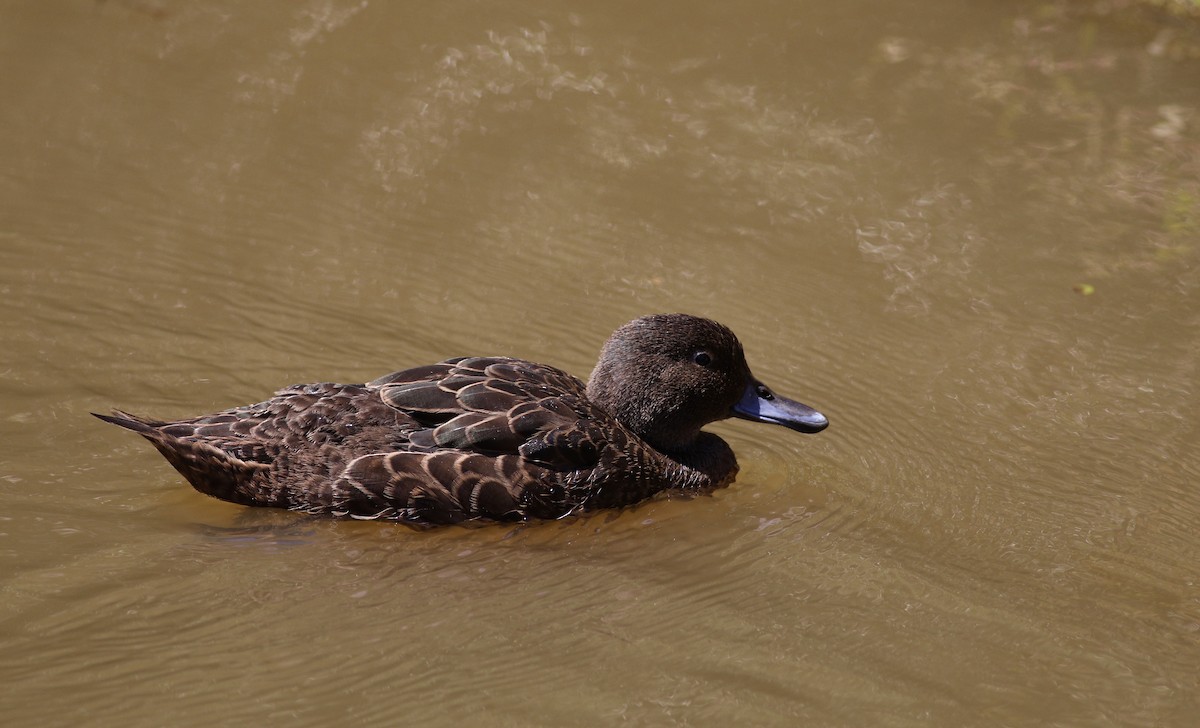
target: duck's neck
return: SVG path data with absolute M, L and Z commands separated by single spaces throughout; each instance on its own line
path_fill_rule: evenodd
M 685 489 L 705 490 L 727 486 L 732 483 L 738 471 L 738 467 L 734 453 L 728 444 L 718 436 L 707 432 L 700 432 L 686 445 L 658 449 L 668 460 L 668 480 L 673 483 L 678 483 Z

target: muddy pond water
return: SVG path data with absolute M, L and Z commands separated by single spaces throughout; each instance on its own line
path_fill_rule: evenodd
M 968 726 L 1192 726 L 1200 716 L 1200 76 L 1187 23 L 1110 5 L 984 2 L 466 2 L 67 0 L 0 7 L 0 541 L 0 712 L 6 725 Z M 143 441 L 88 416 L 114 406 L 155 416 L 187 416 L 257 401 L 291 382 L 366 381 L 389 371 L 472 353 L 524 356 L 586 377 L 607 334 L 629 318 L 667 310 L 709 315 L 738 331 L 755 372 L 777 390 L 827 412 L 833 426 L 815 437 L 733 420 L 711 428 L 734 445 L 743 470 L 734 486 L 702 498 L 662 500 L 564 523 L 419 532 L 393 524 L 338 521 L 228 505 L 197 494 Z

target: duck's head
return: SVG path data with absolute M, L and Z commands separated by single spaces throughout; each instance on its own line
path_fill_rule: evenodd
M 742 347 L 733 332 L 715 321 L 684 314 L 660 314 L 639 318 L 619 328 L 606 342 L 588 384 L 588 398 L 612 412 L 625 425 L 658 450 L 666 452 L 690 447 L 705 424 L 732 417 L 781 425 L 800 432 L 817 433 L 829 425 L 826 417 L 809 406 L 778 396 L 753 376 L 746 362 Z

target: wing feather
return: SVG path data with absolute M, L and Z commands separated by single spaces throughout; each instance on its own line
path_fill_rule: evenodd
M 597 420 L 607 416 L 591 407 L 586 399 L 586 388 L 580 380 L 554 367 L 514 359 L 476 357 L 449 361 L 429 367 L 393 374 L 380 380 L 379 395 L 383 402 L 421 422 L 427 429 L 410 433 L 410 443 L 419 448 L 435 448 L 490 455 L 517 455 L 556 470 L 588 467 L 597 463 L 605 429 Z

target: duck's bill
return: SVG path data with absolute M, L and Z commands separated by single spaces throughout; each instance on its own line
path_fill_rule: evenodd
M 743 419 L 779 425 L 804 433 L 817 433 L 829 426 L 829 420 L 822 414 L 809 406 L 775 395 L 768 387 L 753 379 L 748 385 L 740 401 L 733 406 L 731 415 Z

